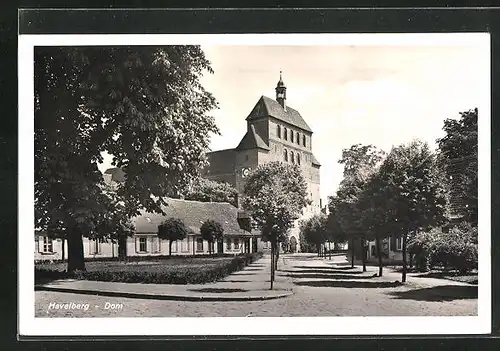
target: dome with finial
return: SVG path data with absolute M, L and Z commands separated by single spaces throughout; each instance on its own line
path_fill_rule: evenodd
M 280 78 L 277 84 L 277 87 L 285 87 L 285 85 L 282 79 L 282 72 L 280 69 Z

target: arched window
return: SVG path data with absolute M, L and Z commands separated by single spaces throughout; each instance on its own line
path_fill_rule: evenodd
M 284 161 L 287 162 L 288 160 L 288 154 L 286 149 L 284 149 L 284 154 L 283 152 L 284 157 Z
M 298 131 L 296 134 L 296 142 L 299 146 L 300 144 L 300 136 Z
M 277 125 L 277 130 L 276 128 L 277 133 L 277 137 L 280 138 L 281 138 L 281 129 L 280 125 Z
M 290 140 L 293 144 L 294 140 L 294 133 L 291 129 L 290 134 Z
M 306 144 L 306 137 L 304 134 L 302 138 L 303 140 L 303 145 L 305 148 Z
M 284 131 L 284 139 L 287 140 L 287 129 L 285 126 Z
M 292 165 L 294 162 L 295 164 L 294 155 L 293 151 L 290 152 L 290 157 Z
M 297 163 L 299 166 L 301 162 L 300 158 L 300 155 L 301 154 L 297 153 Z

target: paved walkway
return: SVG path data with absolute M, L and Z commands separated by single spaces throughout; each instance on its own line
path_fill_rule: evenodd
M 59 280 L 36 286 L 35 290 L 62 292 L 117 297 L 123 297 L 147 299 L 191 301 L 245 301 L 274 299 L 289 296 L 293 294 L 291 278 L 284 275 L 276 275 L 273 290 L 270 290 L 270 256 L 267 255 L 239 271 L 233 273 L 221 281 L 213 283 L 180 285 L 174 284 L 152 284 L 107 282 L 80 280 Z M 282 258 L 279 263 L 279 268 L 284 267 Z
M 35 317 L 241 317 L 302 317 L 325 316 L 475 316 L 478 309 L 477 286 L 442 279 L 422 278 L 409 276 L 406 284 L 394 283 L 401 280 L 401 274 L 384 268 L 384 277 L 374 277 L 378 267 L 368 266 L 368 272 L 363 272 L 358 264 L 353 270 L 343 257 L 332 257 L 332 261 L 313 255 L 299 255 L 284 255 L 280 259 L 277 275 L 276 289 L 291 289 L 293 283 L 293 294 L 287 297 L 243 302 L 237 300 L 234 296 L 251 296 L 250 291 L 233 293 L 233 301 L 221 301 L 220 294 L 203 292 L 203 297 L 218 295 L 218 300 L 208 302 L 202 299 L 195 301 L 182 301 L 162 300 L 155 297 L 144 298 L 112 297 L 101 295 L 84 295 L 77 292 L 68 293 L 51 291 L 36 291 L 35 296 Z M 262 294 L 269 293 L 269 255 L 246 269 L 228 276 L 223 282 L 194 286 L 197 289 L 217 286 L 232 289 L 245 289 Z M 54 303 L 61 304 L 87 304 L 88 309 L 58 309 L 51 307 Z M 142 293 L 152 291 L 152 284 L 135 284 Z M 167 286 L 170 294 L 176 291 L 170 289 L 188 289 L 186 286 Z M 199 290 L 194 296 L 201 296 Z M 167 290 L 164 285 L 162 294 Z

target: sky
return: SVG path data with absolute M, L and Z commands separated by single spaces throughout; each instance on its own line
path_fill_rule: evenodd
M 305 46 L 291 45 L 285 46 L 201 45 L 215 73 L 203 75 L 201 84 L 217 98 L 220 107 L 212 113 L 221 132 L 220 136 L 211 135 L 211 147 L 212 151 L 236 147 L 246 131 L 246 118 L 262 94 L 275 99 L 275 88 L 281 69 L 287 89 L 287 105 L 299 111 L 313 131 L 312 144 L 314 154 L 321 164 L 321 196 L 324 200 L 335 192 L 342 177 L 342 165 L 338 164 L 343 149 L 357 143 L 374 145 L 386 151 L 390 148 L 417 138 L 427 142 L 434 148 L 436 139 L 443 136 L 443 121 L 447 118 L 459 118 L 459 112 L 475 108 L 489 91 L 485 85 L 484 66 L 488 64 L 488 57 L 485 52 L 470 44 L 438 45 L 421 46 L 327 45 Z M 109 167 L 109 157 L 106 157 L 101 169 Z

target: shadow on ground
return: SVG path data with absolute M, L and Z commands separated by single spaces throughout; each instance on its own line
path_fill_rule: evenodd
M 295 285 L 303 286 L 318 287 L 329 287 L 352 288 L 387 288 L 400 286 L 403 285 L 399 282 L 376 282 L 354 281 L 346 281 L 324 280 L 320 280 L 316 281 L 304 281 L 294 282 Z
M 444 286 L 435 286 L 437 287 L 419 289 L 406 291 L 403 291 L 388 293 L 398 299 L 408 299 L 422 301 L 448 301 L 460 299 L 477 299 L 477 286 L 446 285 Z
M 248 280 L 223 280 L 223 282 L 241 283 L 245 283 L 252 282 L 254 281 Z
M 284 270 L 284 272 L 291 273 L 303 274 L 304 273 L 309 274 L 307 273 L 327 274 L 361 274 L 364 272 L 358 271 L 350 271 L 331 269 L 311 269 L 307 270 L 305 269 L 301 269 L 299 270 Z
M 371 279 L 375 277 L 373 276 L 351 275 L 345 274 L 339 274 L 317 273 L 308 273 L 298 274 L 292 273 L 294 274 L 287 274 L 286 276 L 294 278 L 299 278 L 299 279 L 303 278 L 314 279 Z
M 327 270 L 336 270 L 343 271 L 354 270 L 358 269 L 356 267 L 352 268 L 350 266 L 348 267 L 337 267 L 319 266 L 293 266 L 294 268 L 312 270 L 310 269 Z
M 189 291 L 198 292 L 217 293 L 225 293 L 242 292 L 246 292 L 249 290 L 234 288 L 203 288 L 199 289 L 189 289 Z
M 445 279 L 463 282 L 470 284 L 477 285 L 478 283 L 478 274 L 476 273 L 461 274 L 458 272 L 427 272 L 413 275 L 413 277 L 422 278 L 430 278 Z
M 250 271 L 262 271 L 262 269 L 257 268 L 253 269 L 255 268 L 245 268 L 244 270 L 245 272 Z

